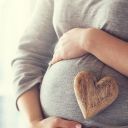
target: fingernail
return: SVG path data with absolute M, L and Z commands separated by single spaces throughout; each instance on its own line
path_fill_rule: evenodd
M 79 124 L 78 124 L 74 127 L 77 128 L 81 128 L 83 127 Z

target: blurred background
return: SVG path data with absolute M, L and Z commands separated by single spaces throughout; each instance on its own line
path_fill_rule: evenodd
M 16 109 L 13 93 L 12 88 L 12 76 L 11 61 L 15 53 L 18 42 L 25 28 L 25 27 L 31 18 L 36 2 L 36 0 L 0 0 L 0 128 L 25 128 L 25 126 L 23 122 L 22 123 L 22 118 L 19 114 L 19 113 Z

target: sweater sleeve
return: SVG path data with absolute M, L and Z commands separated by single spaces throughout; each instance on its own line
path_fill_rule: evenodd
M 38 0 L 32 19 L 30 23 L 27 27 L 24 33 L 19 42 L 16 55 L 12 61 L 12 67 L 14 75 L 13 84 L 13 88 L 16 100 L 16 104 L 17 106 L 17 101 L 20 96 L 25 92 L 32 88 L 33 86 L 40 85 L 42 81 L 43 76 L 48 66 L 48 63 L 52 57 L 54 47 L 57 40 L 57 37 L 54 30 L 52 21 L 53 17 L 53 1 L 51 0 Z

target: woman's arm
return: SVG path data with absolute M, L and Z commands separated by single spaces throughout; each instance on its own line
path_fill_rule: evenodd
M 84 49 L 95 56 L 100 60 L 109 66 L 113 68 L 123 74 L 127 76 L 128 76 L 128 43 L 113 36 L 101 30 L 97 29 L 91 29 L 90 32 L 90 41 L 86 42 L 85 41 Z
M 60 39 L 55 50 L 53 58 L 51 62 L 51 64 L 52 64 L 64 59 L 69 59 L 79 57 L 85 54 L 90 53 L 97 57 L 100 60 L 109 66 L 113 68 L 123 74 L 127 76 L 128 76 L 128 43 L 113 36 L 99 29 L 93 28 L 86 28 L 88 29 L 80 28 L 75 28 L 65 33 Z
M 53 14 L 53 0 L 38 0 L 37 3 L 33 16 L 31 21 L 27 27 L 19 42 L 19 44 L 17 48 L 17 53 L 14 58 L 12 64 L 14 75 L 14 81 L 13 79 L 14 87 L 14 91 L 16 95 L 16 101 L 18 101 L 19 97 L 27 91 L 29 90 L 36 85 L 40 85 L 42 82 L 43 76 L 48 66 L 48 63 L 52 56 L 52 55 L 54 48 L 55 43 L 57 39 L 56 33 L 55 33 L 52 22 Z M 49 37 L 50 35 L 50 39 Z
M 23 115 L 27 121 L 27 122 L 40 121 L 43 119 L 42 111 L 40 103 L 39 92 L 38 86 L 35 86 L 26 92 L 21 96 L 20 97 L 18 101 L 18 104 L 20 111 Z
M 39 120 L 43 119 L 42 115 L 42 111 L 39 98 L 40 94 L 39 90 L 37 90 L 42 82 L 43 76 L 47 68 L 48 64 L 49 61 L 52 56 L 52 54 L 56 40 L 57 40 L 56 34 L 54 30 L 52 22 L 53 12 L 53 0 L 38 0 L 37 3 L 31 22 L 30 22 L 21 38 L 17 49 L 17 53 L 14 59 L 13 60 L 12 64 L 14 75 L 14 91 L 16 95 L 16 100 L 17 108 L 21 110 L 19 112 L 24 113 L 25 117 L 28 121 Z
M 14 90 L 16 95 L 16 99 L 18 107 L 21 113 L 23 113 L 25 117 L 30 125 L 30 128 L 57 128 L 61 127 L 66 128 L 70 127 L 71 128 L 81 128 L 80 122 L 65 120 L 58 117 L 49 117 L 45 119 L 43 119 L 42 108 L 40 104 L 40 93 L 38 89 L 40 85 L 42 82 L 43 76 L 48 66 L 48 62 L 52 57 L 52 55 L 57 38 L 56 33 L 55 33 L 52 21 L 53 15 L 53 9 L 54 1 L 52 0 L 38 0 L 38 2 L 31 23 L 30 23 L 21 39 L 19 45 L 17 49 L 17 53 L 12 63 L 14 74 Z

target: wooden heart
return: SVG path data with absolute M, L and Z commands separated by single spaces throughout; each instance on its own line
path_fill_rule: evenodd
M 90 72 L 86 72 L 82 71 L 77 74 L 74 80 L 74 88 L 75 94 L 78 104 L 85 119 L 91 118 L 103 110 L 107 107 L 114 102 L 118 95 L 118 86 L 116 80 L 112 77 L 108 76 L 104 77 L 97 82 L 96 77 Z

